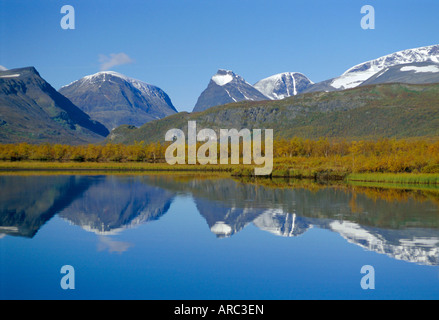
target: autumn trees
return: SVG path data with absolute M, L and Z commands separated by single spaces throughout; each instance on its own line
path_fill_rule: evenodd
M 439 140 L 400 140 L 392 139 L 352 141 L 341 140 L 335 141 L 327 139 L 311 140 L 295 137 L 295 138 L 274 141 L 274 159 L 275 165 L 287 168 L 293 168 L 301 166 L 318 167 L 349 172 L 424 172 L 439 173 Z M 75 146 L 56 144 L 46 144 L 36 145 L 24 143 L 0 145 L 0 160 L 7 161 L 96 162 L 145 162 L 156 163 L 165 162 L 164 156 L 167 145 L 159 143 L 146 144 L 142 142 L 137 142 L 131 145 L 116 144 L 94 145 L 94 144 Z

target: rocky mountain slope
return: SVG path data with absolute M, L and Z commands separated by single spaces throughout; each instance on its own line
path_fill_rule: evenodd
M 12 143 L 21 142 L 40 143 L 47 142 L 77 144 L 101 141 L 110 132 L 100 123 L 93 120 L 76 106 L 68 99 L 58 92 L 42 78 L 34 67 L 23 68 L 0 71 L 0 143 Z

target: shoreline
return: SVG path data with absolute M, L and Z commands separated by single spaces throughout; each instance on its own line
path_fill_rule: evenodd
M 131 163 L 89 162 L 18 162 L 0 161 L 0 174 L 27 172 L 48 172 L 53 173 L 60 172 L 65 173 L 69 172 L 76 173 L 144 173 L 160 173 L 177 174 L 182 173 L 205 174 L 225 174 L 231 177 L 250 177 L 258 179 L 288 179 L 341 182 L 352 183 L 380 183 L 399 185 L 424 185 L 439 186 L 439 173 L 375 173 L 358 173 L 340 172 L 327 170 L 321 171 L 309 169 L 310 170 L 295 170 L 291 168 L 288 170 L 278 170 L 274 168 L 272 174 L 268 176 L 259 176 L 255 177 L 253 173 L 254 166 L 234 165 L 176 165 L 172 166 L 165 163 L 149 163 L 135 162 Z

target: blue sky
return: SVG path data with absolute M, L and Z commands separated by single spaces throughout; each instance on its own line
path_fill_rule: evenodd
M 35 66 L 42 76 L 57 89 L 84 76 L 100 71 L 102 63 L 100 58 L 122 53 L 132 62 L 113 66 L 113 70 L 158 86 L 167 92 L 178 111 L 191 111 L 199 95 L 206 87 L 212 75 L 220 68 L 229 69 L 240 75 L 252 84 L 261 79 L 280 72 L 302 72 L 315 82 L 338 76 L 352 66 L 396 51 L 439 43 L 439 1 L 435 0 L 246 0 L 129 0 L 122 1 L 109 0 L 0 0 L 0 65 L 10 69 L 27 66 Z M 376 12 L 376 30 L 363 30 L 360 25 L 362 15 L 360 11 L 363 5 L 373 5 Z M 63 16 L 60 12 L 62 5 L 72 5 L 75 10 L 75 30 L 63 30 L 59 25 Z

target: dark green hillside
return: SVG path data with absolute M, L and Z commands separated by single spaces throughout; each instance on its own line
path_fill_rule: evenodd
M 239 102 L 215 107 L 199 113 L 181 113 L 159 120 L 148 123 L 139 128 L 122 126 L 112 131 L 106 141 L 129 144 L 137 141 L 154 142 L 158 141 L 163 142 L 167 130 L 174 128 L 182 129 L 187 132 L 187 121 L 192 120 L 197 121 L 197 129 L 210 128 L 217 130 L 221 128 L 246 128 L 273 129 L 275 138 L 290 138 L 294 136 L 313 139 L 321 137 L 355 139 L 429 137 L 439 136 L 439 84 L 418 85 L 402 84 L 379 84 L 342 91 L 324 93 L 320 92 L 301 95 L 278 101 Z

